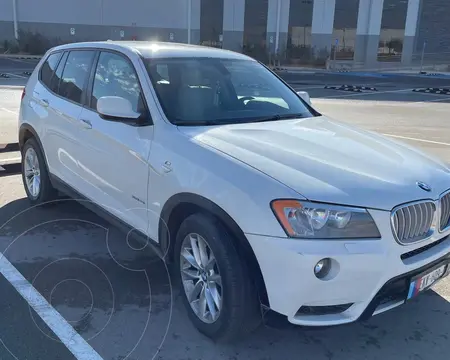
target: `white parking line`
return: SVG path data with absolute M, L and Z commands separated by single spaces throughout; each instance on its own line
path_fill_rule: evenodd
M 327 96 L 319 97 L 324 99 L 329 98 L 342 98 L 346 97 L 363 96 L 378 95 L 380 94 L 391 93 L 406 92 L 411 91 L 414 89 L 412 88 L 408 89 L 393 90 L 385 91 L 378 91 L 363 93 L 358 93 L 341 95 Z
M 450 96 L 447 95 L 445 98 L 440 97 L 438 98 L 433 98 L 429 100 L 415 101 L 409 101 L 387 100 L 370 100 L 366 99 L 362 100 L 356 99 L 344 99 L 340 100 L 337 96 L 329 97 L 313 97 L 311 100 L 316 103 L 331 104 L 336 104 L 341 105 L 347 103 L 351 104 L 352 106 L 357 105 L 365 106 L 372 105 L 380 104 L 384 106 L 394 106 L 401 107 L 413 105 L 418 105 L 422 106 L 425 104 L 436 102 L 450 101 Z M 345 97 L 352 96 L 356 96 L 354 95 L 341 95 Z M 433 95 L 436 97 L 437 95 Z
M 2 110 L 13 114 L 18 115 L 18 112 L 2 107 L 0 109 Z
M 15 360 L 19 360 L 10 350 L 3 341 L 4 340 L 0 339 L 0 342 L 3 346 L 8 352 Z
M 22 158 L 20 157 L 14 157 L 12 158 L 6 158 L 4 159 L 0 158 L 0 168 L 5 165 L 18 164 L 20 164 L 22 160 Z
M 0 251 L 0 273 L 8 280 L 24 299 L 35 311 L 46 324 L 74 356 L 76 359 L 89 360 L 103 360 L 101 356 L 77 333 L 74 329 L 47 301 L 23 276 L 6 258 Z
M 409 137 L 397 135 L 389 134 L 382 134 L 382 135 L 391 137 L 403 139 L 415 141 L 429 143 L 441 145 L 448 146 L 450 146 L 450 143 L 447 143 L 435 141 L 423 139 Z

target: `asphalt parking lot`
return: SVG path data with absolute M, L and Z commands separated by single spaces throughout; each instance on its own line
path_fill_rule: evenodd
M 448 359 L 450 331 L 450 280 L 446 279 L 411 303 L 372 318 L 366 322 L 322 329 L 282 328 L 263 327 L 246 340 L 234 345 L 215 344 L 197 333 L 189 321 L 164 264 L 144 248 L 92 213 L 73 201 L 63 201 L 49 208 L 29 208 L 17 166 L 5 166 L 6 171 L 0 171 L 0 253 L 0 310 L 0 359 L 103 359 L 107 360 L 168 359 L 242 359 L 257 360 L 280 359 L 349 360 L 372 359 Z M 415 146 L 450 164 L 450 95 L 413 92 L 419 88 L 450 88 L 450 78 L 370 74 L 326 74 L 316 73 L 281 74 L 295 89 L 308 91 L 316 108 L 330 117 L 387 135 L 393 139 Z M 0 144 L 17 142 L 17 118 L 21 89 L 28 77 L 23 72 L 32 70 L 36 62 L 0 59 L 0 72 L 11 74 L 8 78 L 0 78 Z M 323 88 L 342 85 L 375 87 L 378 91 L 366 90 L 355 92 Z M 61 316 L 69 326 L 50 329 L 40 317 L 52 321 Z M 0 153 L 0 161 L 17 158 L 19 153 Z

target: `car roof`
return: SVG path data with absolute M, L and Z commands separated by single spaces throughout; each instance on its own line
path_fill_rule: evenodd
M 126 52 L 132 51 L 139 54 L 145 58 L 160 58 L 183 57 L 200 57 L 215 58 L 234 59 L 253 60 L 253 59 L 245 55 L 232 51 L 197 45 L 192 45 L 180 43 L 147 41 L 109 41 L 95 42 L 86 42 L 72 43 L 55 47 L 51 50 L 68 50 L 74 48 L 95 48 L 115 50 Z

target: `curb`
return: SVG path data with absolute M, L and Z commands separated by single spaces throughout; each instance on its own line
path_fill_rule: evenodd
M 342 85 L 340 86 L 325 86 L 324 89 L 329 89 L 345 91 L 360 92 L 364 91 L 362 90 L 378 91 L 377 88 L 373 87 L 360 86 L 348 85 Z
M 22 85 L 0 85 L 0 90 L 8 89 L 9 90 L 20 90 L 24 88 L 26 86 Z M 1 147 L 1 143 L 0 145 Z
M 14 74 L 6 73 L 0 73 L 0 78 L 11 78 L 11 74 L 13 76 L 15 76 Z M 31 76 L 32 74 L 32 72 L 30 71 L 24 71 L 21 73 L 25 76 Z
M 417 88 L 412 90 L 413 92 L 430 93 L 435 94 L 439 94 L 450 95 L 450 88 Z
M 289 69 L 278 67 L 273 67 L 272 70 L 275 71 L 286 71 Z
M 441 73 L 426 73 L 426 76 L 449 76 Z
M 11 59 L 24 59 L 28 60 L 37 59 L 41 59 L 43 55 L 14 55 L 4 54 L 0 54 L 0 59 L 4 58 L 6 59 L 10 58 Z
M 301 73 L 308 74 L 314 74 L 318 72 L 322 72 L 327 70 L 323 69 L 307 68 L 297 68 L 299 69 L 291 68 L 274 67 L 270 70 L 277 72 L 281 72 L 291 74 L 303 74 Z
M 0 144 L 0 153 L 11 152 L 21 151 L 20 150 L 19 143 L 9 143 L 7 144 Z

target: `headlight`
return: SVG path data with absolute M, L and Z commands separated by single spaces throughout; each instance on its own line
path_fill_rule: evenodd
M 334 239 L 349 238 L 381 238 L 380 234 L 374 221 L 368 212 L 364 209 L 333 205 L 324 204 L 293 200 L 276 200 L 271 203 L 272 210 L 289 237 L 304 238 Z

